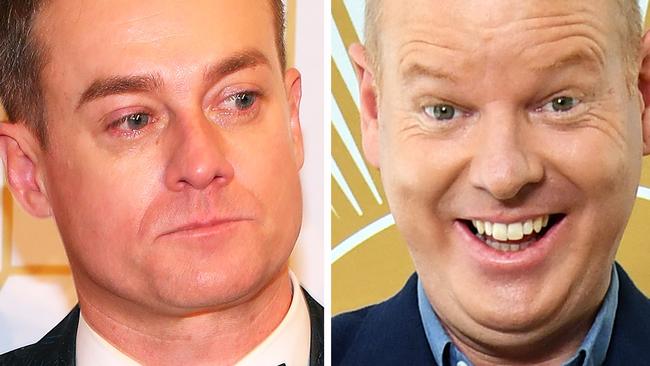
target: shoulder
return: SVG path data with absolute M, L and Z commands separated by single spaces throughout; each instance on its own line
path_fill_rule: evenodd
M 358 331 L 364 323 L 368 314 L 374 311 L 375 308 L 381 305 L 373 305 L 356 310 L 344 313 L 333 317 L 331 325 L 332 329 L 332 349 L 344 353 L 347 346 L 351 344 L 356 337 Z
M 54 365 L 59 366 L 70 365 L 74 365 L 75 354 L 76 332 L 79 319 L 79 308 L 77 306 L 54 328 L 35 344 L 22 347 L 4 354 L 0 356 L 0 365 L 24 366 L 31 365 Z
M 405 285 L 397 294 L 385 301 L 378 304 L 372 305 L 353 311 L 348 312 L 335 316 L 332 320 L 332 330 L 333 342 L 352 340 L 358 336 L 360 331 L 371 322 L 374 323 L 394 322 L 397 318 L 417 316 L 419 321 L 419 311 L 417 307 L 417 275 L 413 274 L 408 280 Z
M 413 274 L 405 285 L 396 295 L 381 303 L 336 316 L 332 320 L 332 365 L 371 364 L 375 365 L 408 364 L 418 365 L 423 364 L 433 364 L 433 357 L 431 353 L 421 320 L 417 303 L 417 275 Z
M 367 345 L 368 340 L 363 337 L 359 339 L 357 337 L 359 330 L 363 328 L 368 315 L 373 312 L 376 307 L 381 305 L 372 305 L 367 307 L 338 315 L 332 318 L 331 327 L 331 357 L 333 366 L 344 364 L 344 360 L 350 353 L 354 354 L 358 352 Z
M 629 277 L 621 267 L 617 264 L 617 269 L 619 277 L 619 298 L 610 345 L 607 356 L 606 365 L 617 365 L 624 361 L 630 364 L 641 365 L 650 365 L 650 360 L 647 359 L 647 352 L 650 347 L 650 300 L 637 288 Z

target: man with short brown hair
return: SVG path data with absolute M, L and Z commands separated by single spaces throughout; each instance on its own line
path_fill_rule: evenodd
M 640 177 L 642 157 L 650 153 L 650 115 L 646 106 L 650 98 L 650 36 L 641 39 L 641 20 L 636 2 L 617 0 L 580 1 L 496 0 L 492 1 L 440 0 L 372 0 L 367 10 L 367 48 L 356 44 L 349 49 L 359 77 L 362 136 L 365 157 L 379 170 L 396 226 L 406 240 L 416 271 L 402 290 L 388 301 L 333 318 L 333 365 L 568 365 L 649 365 L 650 303 L 613 259 L 633 206 Z
M 0 36 L 0 95 L 6 106 L 9 122 L 0 124 L 0 150 L 14 197 L 32 216 L 54 216 L 66 249 L 80 305 L 40 342 L 0 356 L 0 364 L 21 365 L 202 365 L 323 365 L 322 307 L 305 292 L 287 266 L 301 226 L 301 196 L 299 172 L 304 159 L 299 114 L 302 81 L 297 69 L 285 69 L 282 1 L 138 1 L 116 0 L 88 1 L 54 0 L 50 1 L 4 1 L 0 7 L 0 22 L 5 31 Z

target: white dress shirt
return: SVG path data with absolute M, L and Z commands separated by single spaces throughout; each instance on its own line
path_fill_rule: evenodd
M 311 330 L 309 314 L 306 302 L 299 283 L 293 272 L 290 272 L 293 293 L 291 303 L 288 312 L 275 330 L 235 365 L 239 366 L 276 366 L 284 363 L 288 366 L 306 366 L 309 362 Z M 97 333 L 87 324 L 81 312 L 77 331 L 76 348 L 76 361 L 78 366 L 132 366 L 140 364 L 116 348 Z

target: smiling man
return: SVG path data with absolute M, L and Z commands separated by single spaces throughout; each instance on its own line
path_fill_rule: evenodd
M 649 102 L 650 38 L 641 39 L 640 15 L 636 0 L 557 1 L 553 0 L 410 0 L 368 0 L 366 11 L 366 46 L 354 45 L 349 51 L 359 75 L 363 146 L 368 161 L 380 169 L 389 204 L 398 228 L 406 240 L 417 271 L 397 295 L 383 303 L 333 318 L 333 365 L 583 365 L 650 365 L 650 301 L 637 290 L 614 258 L 634 202 L 644 154 L 650 153 L 650 119 L 644 101 Z
M 77 309 L 39 342 L 0 357 L 0 364 L 115 365 L 140 363 L 150 365 L 279 365 L 320 365 L 323 361 L 322 308 L 304 291 L 287 267 L 301 225 L 301 193 L 298 173 L 304 160 L 299 115 L 302 79 L 295 69 L 285 70 L 282 1 L 141 1 L 113 0 L 91 1 L 55 0 L 51 1 L 4 1 L 0 7 L 0 91 L 10 122 L 0 124 L 0 145 L 9 185 L 15 197 L 30 214 L 39 217 L 54 216 L 70 262 L 79 301 Z

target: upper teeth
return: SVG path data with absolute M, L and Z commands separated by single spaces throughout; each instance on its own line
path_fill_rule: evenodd
M 539 217 L 521 222 L 509 223 L 510 224 L 500 223 L 495 223 L 487 221 L 476 220 L 472 220 L 472 224 L 481 235 L 485 234 L 499 241 L 520 240 L 526 235 L 532 234 L 533 232 L 538 233 L 549 224 L 549 215 L 544 215 Z

